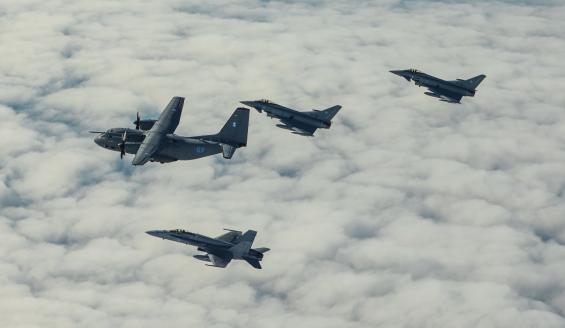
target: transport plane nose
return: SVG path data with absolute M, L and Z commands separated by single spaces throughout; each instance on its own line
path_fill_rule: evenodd
M 97 135 L 94 139 L 94 142 L 98 145 L 102 147 L 103 145 L 104 140 L 103 139 L 102 134 Z

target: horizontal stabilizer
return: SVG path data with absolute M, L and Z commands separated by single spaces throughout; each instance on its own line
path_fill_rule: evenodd
M 226 159 L 231 159 L 237 148 L 231 145 L 225 144 L 221 144 L 221 145 L 223 156 Z
M 257 269 L 262 269 L 262 268 L 259 261 L 256 259 L 251 259 L 246 257 L 246 258 L 243 259 L 252 266 Z
M 254 250 L 258 252 L 263 254 L 264 253 L 268 252 L 270 249 L 265 247 L 261 247 L 259 248 L 255 248 Z

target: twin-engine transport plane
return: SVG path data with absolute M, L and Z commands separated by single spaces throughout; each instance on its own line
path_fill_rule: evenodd
M 138 113 L 135 123 L 136 129 L 120 128 L 113 128 L 103 132 L 90 131 L 99 135 L 94 138 L 95 143 L 104 148 L 115 151 L 119 151 L 121 159 L 126 153 L 135 154 L 132 165 L 143 165 L 149 161 L 164 163 L 180 160 L 190 160 L 221 153 L 225 159 L 230 159 L 237 148 L 245 147 L 247 143 L 249 114 L 249 108 L 237 108 L 218 134 L 189 137 L 176 136 L 174 132 L 179 123 L 184 103 L 184 97 L 174 97 L 169 103 L 157 120 L 141 120 Z
M 248 101 L 241 101 L 241 103 L 256 109 L 260 113 L 264 110 L 268 117 L 279 119 L 282 124 L 276 124 L 277 127 L 293 131 L 294 134 L 306 136 L 313 136 L 314 132 L 319 128 L 329 129 L 331 125 L 331 121 L 341 108 L 341 106 L 337 105 L 324 110 L 314 110 L 307 112 L 301 112 L 279 105 L 268 100 L 262 99 L 264 100 Z
M 419 71 L 414 69 L 409 69 L 407 70 L 392 70 L 391 73 L 398 75 L 409 81 L 413 80 L 417 86 L 423 86 L 428 88 L 429 92 L 425 92 L 426 95 L 433 97 L 438 98 L 442 101 L 450 103 L 460 103 L 463 96 L 475 97 L 476 89 L 486 76 L 484 75 L 480 75 L 466 80 L 458 79 L 454 81 L 446 81 Z
M 263 259 L 263 254 L 269 250 L 269 248 L 260 248 L 252 249 L 251 247 L 257 232 L 253 230 L 249 230 L 243 234 L 239 231 L 224 229 L 230 231 L 216 238 L 212 238 L 183 230 L 176 229 L 174 230 L 163 230 L 147 231 L 146 233 L 152 236 L 165 239 L 196 246 L 198 251 L 206 252 L 206 254 L 198 255 L 194 255 L 194 258 L 203 261 L 213 263 L 206 265 L 217 267 L 224 268 L 229 264 L 231 260 L 244 260 L 257 269 L 261 269 L 260 261 Z

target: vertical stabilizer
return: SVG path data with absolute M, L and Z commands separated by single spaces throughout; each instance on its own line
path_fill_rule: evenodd
M 248 253 L 252 245 L 257 232 L 253 230 L 249 230 L 243 234 L 236 245 L 230 248 L 230 250 L 232 253 L 234 258 L 240 258 L 244 255 Z
M 342 107 L 340 105 L 336 105 L 336 106 L 331 107 L 324 110 L 316 110 L 313 112 L 314 116 L 318 118 L 327 122 L 331 121 L 333 117 L 337 114 Z
M 220 140 L 224 143 L 228 144 L 237 148 L 239 147 L 243 147 L 247 145 L 248 130 L 249 114 L 249 109 L 245 108 L 237 108 L 229 119 L 224 126 L 216 136 Z
M 481 82 L 486 78 L 486 75 L 479 75 L 477 76 L 467 80 L 465 80 L 465 82 L 470 88 L 471 89 L 476 89 Z

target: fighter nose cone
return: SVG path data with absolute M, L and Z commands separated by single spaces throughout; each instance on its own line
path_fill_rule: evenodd
M 151 231 L 146 231 L 146 233 L 152 236 L 156 237 L 160 237 L 162 233 L 161 231 L 157 230 L 153 230 Z
M 241 103 L 248 106 L 253 107 L 255 106 L 255 101 L 240 101 L 240 103 Z
M 410 82 L 412 77 L 412 74 L 409 72 L 405 70 L 391 70 L 390 72 L 396 75 L 400 76 L 404 78 L 408 81 Z

